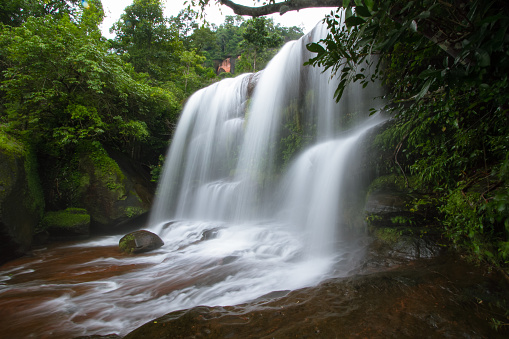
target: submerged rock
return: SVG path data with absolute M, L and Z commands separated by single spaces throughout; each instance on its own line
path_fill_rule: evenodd
M 130 233 L 121 238 L 119 242 L 119 247 L 122 252 L 129 254 L 133 254 L 146 252 L 151 251 L 160 247 L 164 245 L 163 240 L 157 235 L 151 232 L 144 230 L 138 230 Z

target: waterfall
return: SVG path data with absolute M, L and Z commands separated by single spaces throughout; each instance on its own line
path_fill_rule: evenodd
M 197 269 L 214 282 L 177 291 L 171 298 L 175 307 L 203 304 L 210 305 L 227 305 L 245 301 L 275 290 L 293 289 L 314 284 L 331 275 L 347 275 L 360 257 L 355 241 L 344 235 L 348 205 L 357 194 L 353 183 L 358 173 L 354 173 L 359 153 L 359 142 L 368 130 L 381 121 L 380 117 L 369 117 L 369 108 L 380 108 L 381 88 L 375 85 L 363 89 L 355 84 L 349 87 L 338 103 L 333 97 L 338 83 L 329 71 L 302 64 L 313 55 L 304 47 L 307 43 L 320 40 L 326 33 L 325 25 L 318 25 L 312 32 L 299 40 L 287 43 L 261 73 L 244 75 L 221 81 L 199 91 L 188 99 L 170 146 L 149 223 L 152 230 L 160 235 L 166 243 L 162 250 L 170 253 L 174 274 L 195 276 Z
M 380 102 L 373 99 L 382 95 L 378 86 L 365 89 L 356 84 L 349 85 L 340 103 L 336 103 L 333 95 L 338 83 L 329 70 L 303 65 L 312 55 L 305 47 L 306 43 L 318 41 L 327 34 L 325 25 L 319 24 L 312 32 L 299 40 L 287 43 L 260 74 L 243 74 L 234 79 L 227 79 L 199 91 L 189 99 L 184 109 L 168 153 L 150 221 L 154 230 L 160 234 L 164 225 L 170 221 L 181 220 L 209 221 L 229 223 L 240 223 L 259 220 L 274 220 L 309 234 L 308 253 L 331 253 L 317 239 L 334 239 L 340 218 L 337 212 L 344 198 L 340 197 L 341 185 L 347 175 L 343 169 L 353 156 L 351 150 L 361 135 L 379 120 L 367 119 L 369 108 L 380 106 Z M 308 147 L 292 165 L 282 164 L 281 151 L 290 124 L 297 126 L 301 135 L 307 136 Z M 254 93 L 249 97 L 249 88 L 255 85 Z M 360 119 L 363 123 L 357 124 L 350 122 Z

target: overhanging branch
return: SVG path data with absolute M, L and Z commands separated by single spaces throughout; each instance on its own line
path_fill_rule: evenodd
M 340 7 L 342 4 L 342 0 L 292 0 L 270 4 L 258 7 L 253 7 L 241 5 L 229 0 L 219 0 L 220 3 L 230 8 L 238 15 L 245 15 L 253 17 L 258 17 L 276 13 L 280 13 L 282 15 L 287 12 L 292 11 L 297 11 L 301 9 L 310 8 L 333 7 Z

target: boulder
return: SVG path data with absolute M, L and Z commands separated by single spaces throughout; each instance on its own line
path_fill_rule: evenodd
M 117 152 L 107 152 L 100 144 L 84 142 L 77 147 L 73 159 L 62 160 L 53 158 L 44 159 L 42 164 L 45 169 L 43 176 L 44 190 L 48 204 L 47 209 L 54 211 L 63 210 L 70 206 L 85 208 L 90 216 L 91 221 L 90 228 L 92 233 L 123 234 L 129 232 L 122 226 L 147 212 L 150 208 L 155 190 L 155 184 L 150 181 L 150 174 L 138 164 L 124 155 Z M 143 225 L 136 228 L 140 229 Z
M 79 208 L 67 208 L 66 210 L 60 211 L 52 211 L 46 213 L 41 223 L 44 230 L 53 238 L 61 239 L 74 238 L 85 238 L 89 236 L 90 232 L 90 216 L 85 209 Z
M 27 146 L 0 131 L 0 264 L 25 254 L 30 249 L 35 229 L 41 219 L 44 208 L 44 199 L 37 172 L 35 158 Z
M 138 216 L 148 211 L 150 202 L 142 191 L 142 187 L 134 181 L 123 171 L 115 160 L 113 160 L 105 150 L 101 148 L 95 148 L 81 153 L 80 158 L 80 169 L 84 179 L 82 182 L 83 202 L 84 206 L 90 214 L 96 228 L 108 228 L 128 219 Z
M 134 254 L 146 252 L 151 251 L 160 247 L 164 245 L 163 240 L 157 235 L 149 231 L 144 230 L 140 230 L 129 233 L 120 239 L 119 243 L 119 247 L 122 252 L 129 254 Z

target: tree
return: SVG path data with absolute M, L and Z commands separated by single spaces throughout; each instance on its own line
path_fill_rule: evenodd
M 243 47 L 250 52 L 253 61 L 252 66 L 252 71 L 256 73 L 256 65 L 258 54 L 264 49 L 279 47 L 283 42 L 283 38 L 280 33 L 274 29 L 273 20 L 261 17 L 263 18 L 255 18 L 251 19 L 246 22 L 245 30 L 242 36 L 244 38 Z
M 144 72 L 149 74 L 153 80 L 160 81 L 170 81 L 173 73 L 177 70 L 179 63 L 179 57 L 183 49 L 183 45 L 179 38 L 178 26 L 173 24 L 163 16 L 163 9 L 161 0 L 134 0 L 133 4 L 125 8 L 125 12 L 121 16 L 120 20 L 114 25 L 112 29 L 116 34 L 113 45 L 119 54 L 123 55 L 126 61 L 131 62 L 137 72 Z
M 182 66 L 180 71 L 183 73 L 184 85 L 184 92 L 186 93 L 193 92 L 199 88 L 201 83 L 200 78 L 196 71 L 198 67 L 201 71 L 204 68 L 200 65 L 205 61 L 205 57 L 195 54 L 197 53 L 193 50 L 189 51 L 184 51 L 182 55 L 181 62 Z M 188 91 L 188 86 L 192 90 Z
M 0 120 L 9 131 L 19 137 L 25 137 L 38 146 L 40 153 L 53 156 L 63 156 L 69 153 L 83 140 L 100 142 L 128 153 L 141 143 L 159 144 L 163 148 L 168 137 L 164 136 L 164 142 L 158 141 L 162 120 L 175 120 L 179 106 L 172 94 L 149 86 L 144 77 L 136 74 L 131 66 L 124 63 L 117 55 L 110 53 L 108 44 L 78 25 L 65 16 L 60 19 L 48 16 L 37 18 L 29 18 L 22 26 L 14 28 L 2 27 L 0 37 L 0 52 L 6 69 L 2 72 Z
M 212 50 L 211 57 L 215 59 L 223 60 L 229 57 L 235 57 L 241 54 L 240 42 L 243 40 L 242 33 L 243 35 L 243 29 L 242 24 L 244 21 L 242 17 L 226 16 L 224 23 L 220 25 L 216 31 L 216 39 L 217 49 Z
M 72 21 L 77 22 L 79 16 L 83 13 L 81 4 L 83 0 L 12 0 L 0 2 L 0 22 L 9 26 L 19 26 L 23 23 L 30 17 L 42 17 L 48 15 L 57 18 L 61 18 L 66 15 L 70 17 Z M 98 9 L 101 13 L 101 21 L 104 14 L 102 4 L 99 0 L 89 0 L 87 6 Z
M 192 38 L 193 31 L 195 31 L 199 26 L 195 19 L 197 17 L 198 13 L 189 8 L 185 9 L 186 10 L 181 10 L 177 16 L 169 18 L 171 23 L 177 27 L 181 41 L 183 41 L 185 48 L 189 49 Z
M 265 16 L 270 14 L 279 13 L 282 15 L 290 11 L 296 11 L 307 8 L 328 7 L 340 7 L 344 2 L 349 4 L 350 0 L 290 0 L 280 1 L 270 0 L 262 6 L 248 6 L 240 5 L 233 1 L 227 0 L 216 0 L 215 3 L 229 7 L 238 15 L 245 15 L 255 17 Z M 212 0 L 188 0 L 192 5 L 199 6 L 204 10 L 205 6 L 212 2 Z

